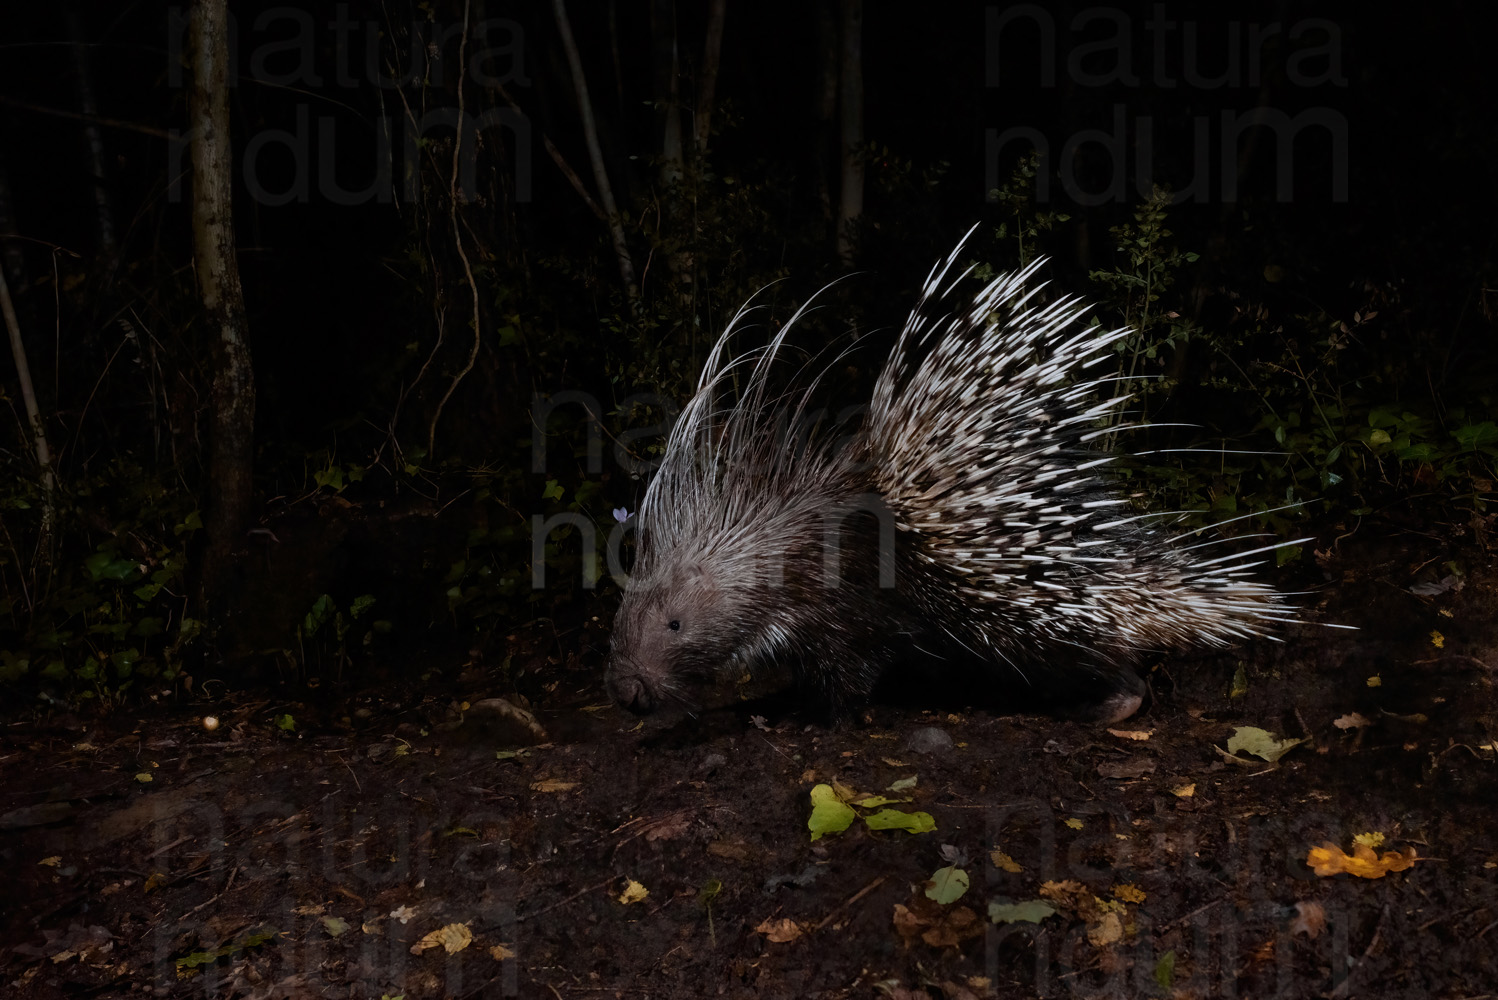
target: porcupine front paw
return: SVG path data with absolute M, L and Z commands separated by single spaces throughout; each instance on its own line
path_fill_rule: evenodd
M 1148 687 L 1131 667 L 1119 667 L 1097 678 L 1095 685 L 1089 685 L 1087 690 L 1061 709 L 1059 714 L 1080 721 L 1108 724 L 1117 723 L 1134 715 L 1142 705 Z

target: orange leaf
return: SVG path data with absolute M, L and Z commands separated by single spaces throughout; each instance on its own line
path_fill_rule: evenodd
M 1363 878 L 1380 878 L 1392 871 L 1402 871 L 1411 867 L 1417 858 L 1415 850 L 1412 846 L 1404 852 L 1396 851 L 1385 851 L 1381 856 L 1366 844 L 1355 844 L 1351 855 L 1342 852 L 1335 844 L 1327 843 L 1321 847 L 1309 849 L 1306 862 L 1319 877 L 1326 877 L 1344 873 Z

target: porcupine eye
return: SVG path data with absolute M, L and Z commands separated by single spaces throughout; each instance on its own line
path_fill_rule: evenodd
M 680 631 L 680 620 L 673 620 L 669 622 L 668 627 L 673 631 Z

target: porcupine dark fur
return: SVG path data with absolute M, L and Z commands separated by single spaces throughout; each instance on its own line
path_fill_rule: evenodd
M 1102 418 L 1128 398 L 1100 392 L 1109 378 L 1096 374 L 1128 331 L 1087 328 L 1076 297 L 1037 305 L 1026 285 L 1044 261 L 992 281 L 954 312 L 941 312 L 966 274 L 952 276 L 962 245 L 934 269 L 876 382 L 863 424 L 848 442 L 810 418 L 827 365 L 786 387 L 774 372 L 796 314 L 767 347 L 728 361 L 728 344 L 744 309 L 719 339 L 667 443 L 665 456 L 639 507 L 636 563 L 615 621 L 606 683 L 615 701 L 641 714 L 671 702 L 691 705 L 696 685 L 724 682 L 771 662 L 787 664 L 841 716 L 866 699 L 892 660 L 911 650 L 1005 669 L 1092 717 L 1119 720 L 1138 708 L 1144 688 L 1132 666 L 1143 652 L 1263 636 L 1292 615 L 1276 592 L 1249 576 L 1254 552 L 1212 558 L 1127 510 L 1127 500 L 1101 472 L 1111 456 L 1091 446 Z M 735 401 L 722 405 L 726 384 L 739 375 L 746 383 Z

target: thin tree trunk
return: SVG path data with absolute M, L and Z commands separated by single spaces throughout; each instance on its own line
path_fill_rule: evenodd
M 75 7 L 69 3 L 67 15 L 74 69 L 76 93 L 80 112 L 83 117 L 82 131 L 93 188 L 93 199 L 95 204 L 97 252 L 112 270 L 117 246 L 113 211 L 107 188 L 106 156 L 101 129 L 97 121 L 98 112 L 82 22 Z
M 669 192 L 682 180 L 684 159 L 679 92 L 679 66 L 677 30 L 674 0 L 651 0 L 652 65 L 654 82 L 654 98 L 657 103 L 661 126 L 661 145 L 662 163 L 658 177 L 662 188 Z M 668 195 L 673 201 L 677 195 L 673 193 Z
M 217 606 L 217 598 L 225 592 L 226 574 L 233 553 L 251 517 L 255 395 L 242 292 L 235 251 L 232 212 L 232 181 L 228 97 L 228 15 L 225 0 L 194 0 L 189 27 L 193 50 L 189 110 L 192 129 L 191 156 L 193 172 L 192 222 L 196 270 L 205 314 L 213 340 L 215 362 L 211 398 L 212 418 L 205 518 L 206 543 L 199 591 L 208 613 L 221 619 L 225 609 Z
M 838 232 L 838 254 L 845 264 L 851 264 L 853 256 L 853 225 L 862 212 L 864 191 L 864 92 L 861 59 L 863 7 L 862 0 L 842 0 L 840 80 L 842 176 Z
M 814 159 L 818 197 L 824 220 L 835 233 L 836 217 L 832 203 L 835 170 L 833 166 L 838 140 L 834 119 L 837 109 L 839 51 L 836 0 L 819 0 L 817 7 L 818 45 L 818 74 L 814 105 L 814 113 L 817 129 L 814 139 Z
M 553 0 L 553 7 L 561 41 L 568 60 L 578 101 L 582 125 L 601 205 L 606 213 L 622 282 L 629 302 L 632 316 L 639 315 L 639 296 L 633 264 L 622 223 L 607 174 L 581 61 L 570 27 L 563 0 Z
M 726 0 L 710 0 L 696 111 L 694 121 L 694 136 L 698 157 L 703 156 L 708 152 L 712 112 L 720 63 L 726 13 Z
M 53 496 L 55 483 L 49 447 L 32 380 L 19 322 L 4 274 L 0 268 L 0 310 L 9 334 L 9 339 L 25 409 L 31 432 L 34 451 L 43 485 L 45 499 L 43 513 L 42 538 L 45 543 L 53 524 L 54 504 Z M 40 547 L 43 552 L 50 551 L 48 545 L 44 544 Z

